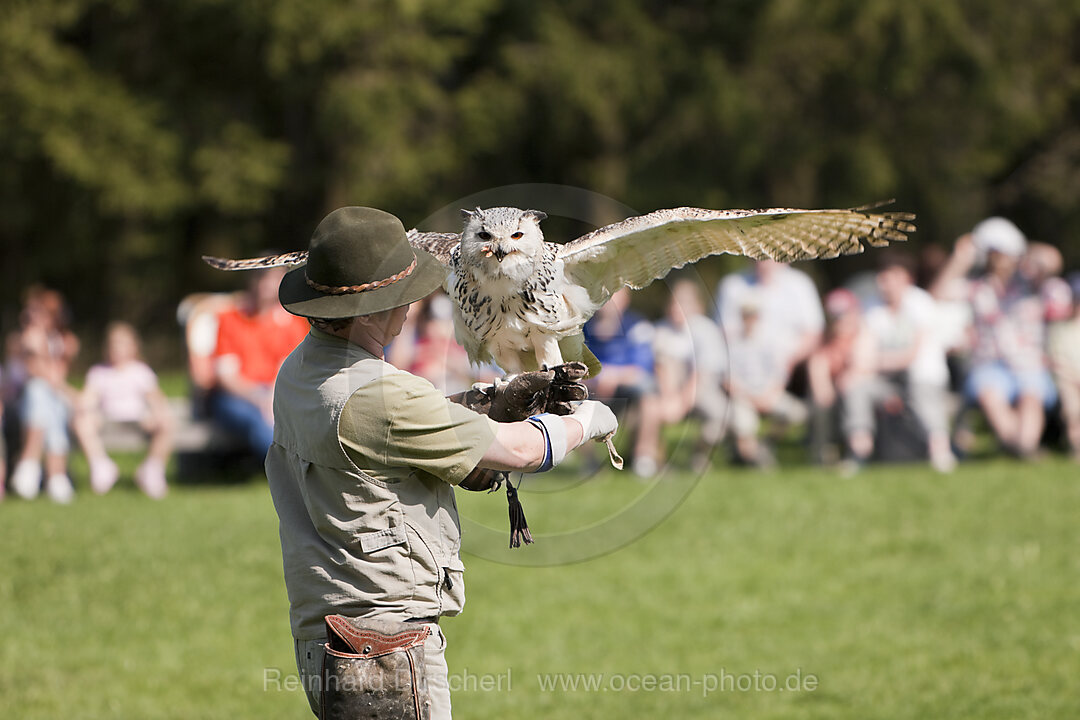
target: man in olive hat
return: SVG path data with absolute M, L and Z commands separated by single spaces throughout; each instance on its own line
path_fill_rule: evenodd
M 307 264 L 289 272 L 282 281 L 278 297 L 287 311 L 308 318 L 312 330 L 284 363 L 277 378 L 274 397 L 274 441 L 266 459 L 266 470 L 278 518 L 298 667 L 312 708 L 318 715 L 323 694 L 322 669 L 327 633 L 326 616 L 340 615 L 361 621 L 403 623 L 429 632 L 410 636 L 422 637 L 427 689 L 413 685 L 418 716 L 450 718 L 450 701 L 440 617 L 458 615 L 464 603 L 463 566 L 459 558 L 460 534 L 453 485 L 481 489 L 484 470 L 534 472 L 550 469 L 581 443 L 614 432 L 617 423 L 609 408 L 586 399 L 567 417 L 543 413 L 527 421 L 500 423 L 446 399 L 428 382 L 384 362 L 383 349 L 400 331 L 409 306 L 444 284 L 445 270 L 434 257 L 409 245 L 402 223 L 392 215 L 372 208 L 349 207 L 334 211 L 319 224 L 310 243 Z

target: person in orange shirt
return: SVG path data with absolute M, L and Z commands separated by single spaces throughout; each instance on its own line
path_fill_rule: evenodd
M 212 417 L 226 429 L 243 437 L 253 455 L 261 462 L 273 440 L 273 386 L 280 365 L 307 333 L 309 324 L 302 318 L 287 313 L 278 302 L 278 287 L 285 271 L 279 267 L 256 272 L 252 277 L 245 297 L 238 307 L 223 311 L 218 317 L 218 337 L 214 355 L 215 386 L 209 396 L 209 409 Z

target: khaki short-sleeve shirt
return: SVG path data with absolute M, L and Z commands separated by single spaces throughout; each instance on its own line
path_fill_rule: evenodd
M 488 418 L 446 400 L 431 383 L 396 368 L 344 340 L 313 330 L 283 364 L 274 390 L 275 439 L 266 460 L 267 475 L 277 513 L 293 635 L 299 639 L 314 639 L 324 634 L 323 617 L 330 613 L 405 620 L 458 614 L 464 605 L 463 566 L 459 560 L 460 529 L 452 485 L 460 482 L 475 467 L 495 437 L 497 425 Z

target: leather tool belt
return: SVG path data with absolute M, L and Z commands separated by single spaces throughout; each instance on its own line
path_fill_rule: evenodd
M 322 671 L 321 720 L 363 720 L 388 719 L 429 720 L 430 708 L 424 665 L 424 643 L 432 631 L 425 625 L 380 619 L 349 618 L 338 615 L 325 616 L 328 639 Z

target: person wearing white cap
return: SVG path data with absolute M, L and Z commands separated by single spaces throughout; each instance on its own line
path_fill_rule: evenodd
M 1027 247 L 1027 240 L 1017 226 L 1008 219 L 1000 217 L 990 217 L 976 224 L 971 233 L 972 242 L 982 258 L 988 259 L 990 253 L 995 252 L 1013 258 L 1018 258 L 1022 256 Z
M 934 287 L 945 287 L 947 280 L 966 275 L 982 261 L 986 263 L 983 275 L 968 285 L 968 296 L 973 312 L 975 338 L 971 370 L 966 380 L 964 391 L 967 399 L 981 408 L 1001 444 L 1008 450 L 1022 456 L 1036 454 L 1045 423 L 1045 409 L 1056 403 L 1056 390 L 1048 370 L 1044 352 L 1045 328 L 1042 302 L 1028 281 L 1017 270 L 1028 243 L 1021 231 L 1008 219 L 993 217 L 978 223 L 969 234 L 958 239 L 952 257 Z

